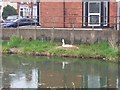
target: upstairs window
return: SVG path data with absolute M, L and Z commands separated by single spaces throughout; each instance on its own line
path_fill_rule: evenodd
M 108 26 L 109 16 L 108 16 L 109 2 L 108 1 L 104 1 L 102 2 L 98 0 L 99 1 L 89 1 L 83 2 L 83 27 L 95 26 L 99 27 L 103 27 Z

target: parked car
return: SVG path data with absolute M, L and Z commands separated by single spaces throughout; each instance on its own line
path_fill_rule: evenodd
M 20 18 L 22 19 L 18 19 L 12 22 L 4 24 L 3 26 L 4 28 L 9 27 L 14 27 L 15 28 L 20 26 L 24 26 L 33 25 L 38 25 L 36 24 L 38 23 L 33 20 L 28 18 Z
M 6 20 L 5 19 L 5 23 L 13 22 L 13 21 L 17 19 L 21 19 L 22 17 L 23 16 L 15 15 L 11 15 L 13 16 L 8 16 Z

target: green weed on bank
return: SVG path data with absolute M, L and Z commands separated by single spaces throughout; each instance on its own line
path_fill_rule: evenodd
M 2 48 L 3 51 L 7 51 L 11 49 L 9 48 L 19 48 L 24 52 L 44 52 L 54 55 L 59 56 L 64 55 L 68 56 L 72 56 L 81 57 L 79 56 L 86 57 L 104 57 L 110 60 L 117 59 L 118 55 L 118 50 L 117 48 L 113 48 L 113 47 L 109 45 L 110 44 L 106 42 L 102 42 L 93 44 L 83 44 L 77 45 L 78 47 L 78 49 L 71 49 L 59 48 L 55 48 L 62 45 L 59 43 L 52 42 L 54 43 L 52 43 L 47 41 L 35 40 L 31 40 L 31 41 L 24 39 L 19 38 L 14 36 L 15 37 L 13 37 L 8 41 L 3 41 L 2 44 L 3 47 Z

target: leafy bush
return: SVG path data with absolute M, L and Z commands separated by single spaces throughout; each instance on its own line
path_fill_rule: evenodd
M 10 39 L 10 40 L 7 44 L 10 48 L 19 47 L 22 41 L 22 39 L 16 36 L 12 36 Z
M 13 15 L 17 15 L 18 14 L 17 11 L 13 6 L 8 5 L 3 8 L 3 12 L 2 15 L 3 19 L 6 19 L 8 16 Z

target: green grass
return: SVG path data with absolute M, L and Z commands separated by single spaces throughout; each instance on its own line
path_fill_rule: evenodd
M 48 51 L 48 50 L 53 48 L 53 47 L 57 45 L 54 43 L 50 43 L 45 41 L 33 40 L 34 41 L 29 41 L 31 42 L 27 41 L 23 42 L 21 46 L 23 47 L 25 51 L 29 51 L 42 52 Z
M 108 58 L 116 58 L 117 60 L 118 54 L 118 49 L 116 48 L 111 47 L 107 42 L 100 42 L 102 43 L 98 43 L 89 45 L 81 45 L 80 49 L 79 50 L 80 53 L 85 56 L 85 55 L 90 56 L 102 56 Z
M 101 56 L 107 58 L 105 59 L 113 60 L 117 60 L 118 56 L 118 49 L 116 48 L 111 47 L 107 42 L 104 42 L 92 44 L 84 44 L 76 45 L 80 48 L 78 49 L 67 49 L 61 48 L 57 48 L 55 47 L 60 46 L 60 43 L 51 43 L 46 41 L 34 40 L 31 41 L 19 38 L 14 36 L 14 37 L 11 38 L 10 41 L 2 41 L 2 49 L 3 51 L 7 51 L 11 48 L 19 48 L 24 52 L 46 52 L 53 55 L 60 56 L 64 54 L 65 55 L 69 56 L 73 56 L 80 57 L 78 56 L 87 57 L 92 57 Z
M 88 45 L 84 44 L 79 45 L 79 49 L 77 50 L 72 50 L 58 49 L 53 49 L 50 51 L 49 52 L 54 54 L 57 55 L 64 54 L 70 56 L 76 56 L 80 57 L 78 56 L 87 57 L 97 57 L 95 56 L 105 57 L 107 59 L 117 60 L 118 55 L 118 51 L 117 48 L 113 48 L 106 42 L 102 42 L 100 43 L 92 44 Z

